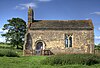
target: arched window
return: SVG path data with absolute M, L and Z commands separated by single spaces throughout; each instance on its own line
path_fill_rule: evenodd
M 65 47 L 72 47 L 72 35 L 65 35 Z
M 72 37 L 70 35 L 69 40 L 69 44 L 70 42 L 69 47 L 72 47 Z
M 65 42 L 65 47 L 68 47 L 68 37 L 66 35 Z

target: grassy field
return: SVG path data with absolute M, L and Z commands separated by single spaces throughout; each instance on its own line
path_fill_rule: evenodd
M 56 65 L 53 66 L 49 65 L 43 65 L 39 62 L 45 58 L 47 57 L 45 56 L 28 56 L 30 57 L 26 56 L 28 57 L 22 56 L 20 57 L 0 57 L 0 68 L 100 68 L 100 64 L 93 65 L 89 66 L 85 65 L 62 65 L 64 66 Z
M 7 57 L 3 56 L 5 57 L 0 57 L 0 68 L 100 68 L 100 64 L 90 65 L 92 66 L 84 65 L 80 65 L 76 64 L 72 65 L 61 65 L 63 66 L 59 65 L 49 65 L 43 64 L 45 65 L 41 64 L 41 61 L 45 59 L 45 58 L 49 56 L 22 56 L 22 50 L 12 49 L 14 50 L 21 56 L 19 57 Z M 3 45 L 4 44 L 1 45 L 0 43 L 0 49 L 10 49 L 10 46 L 5 44 Z
M 19 49 L 14 48 L 10 45 L 4 44 L 0 44 L 0 50 L 7 50 L 5 49 L 9 50 L 7 49 L 12 50 L 13 50 L 18 53 L 18 55 L 22 56 L 23 55 L 23 51 Z

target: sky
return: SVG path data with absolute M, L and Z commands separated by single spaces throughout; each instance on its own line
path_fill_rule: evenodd
M 28 8 L 30 5 L 33 9 L 35 14 L 34 13 L 34 18 L 37 20 L 85 20 L 92 19 L 92 21 L 94 25 L 94 34 L 95 44 L 99 44 L 100 42 L 100 0 L 0 0 L 0 37 L 0 42 L 4 42 L 5 40 L 5 38 L 1 36 L 1 34 L 5 33 L 8 31 L 3 31 L 2 29 L 4 24 L 8 23 L 7 20 L 14 18 L 21 18 L 27 22 L 28 16 L 27 11 L 28 13 Z

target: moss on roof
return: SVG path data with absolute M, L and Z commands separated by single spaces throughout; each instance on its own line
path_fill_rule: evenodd
M 32 22 L 30 28 L 32 30 L 90 30 L 94 29 L 93 25 L 92 20 L 34 20 L 33 24 Z

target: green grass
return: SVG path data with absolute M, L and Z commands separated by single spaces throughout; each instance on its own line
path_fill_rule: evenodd
M 0 49 L 11 49 L 11 45 L 4 44 L 0 44 Z
M 14 48 L 10 45 L 6 44 L 0 44 L 0 50 L 12 50 L 17 53 L 18 53 L 18 55 L 22 56 L 23 55 L 23 51 L 19 49 Z
M 21 56 L 19 57 L 7 57 L 3 56 L 5 57 L 0 57 L 0 68 L 100 68 L 100 64 L 90 65 L 92 66 L 84 65 L 77 64 L 63 65 L 51 65 L 41 64 L 41 60 L 42 61 L 48 57 L 49 56 L 22 56 L 22 50 L 16 49 L 12 49 L 15 51 Z M 10 46 L 11 45 L 1 44 L 0 43 L 0 47 L 1 51 L 3 49 L 11 49 Z
M 95 55 L 91 54 L 64 54 L 60 55 L 56 55 L 48 57 L 40 62 L 43 64 L 47 64 L 54 65 L 63 65 L 74 64 L 87 65 L 99 64 L 100 62 L 100 56 Z
M 76 65 L 78 64 L 72 65 L 61 65 L 63 66 L 57 65 L 53 65 L 55 66 L 49 65 L 43 65 L 39 62 L 42 60 L 46 58 L 48 56 L 22 56 L 20 57 L 13 57 L 15 58 L 11 57 L 0 57 L 0 68 L 100 68 L 100 64 L 90 65 L 92 66 L 82 65 Z

